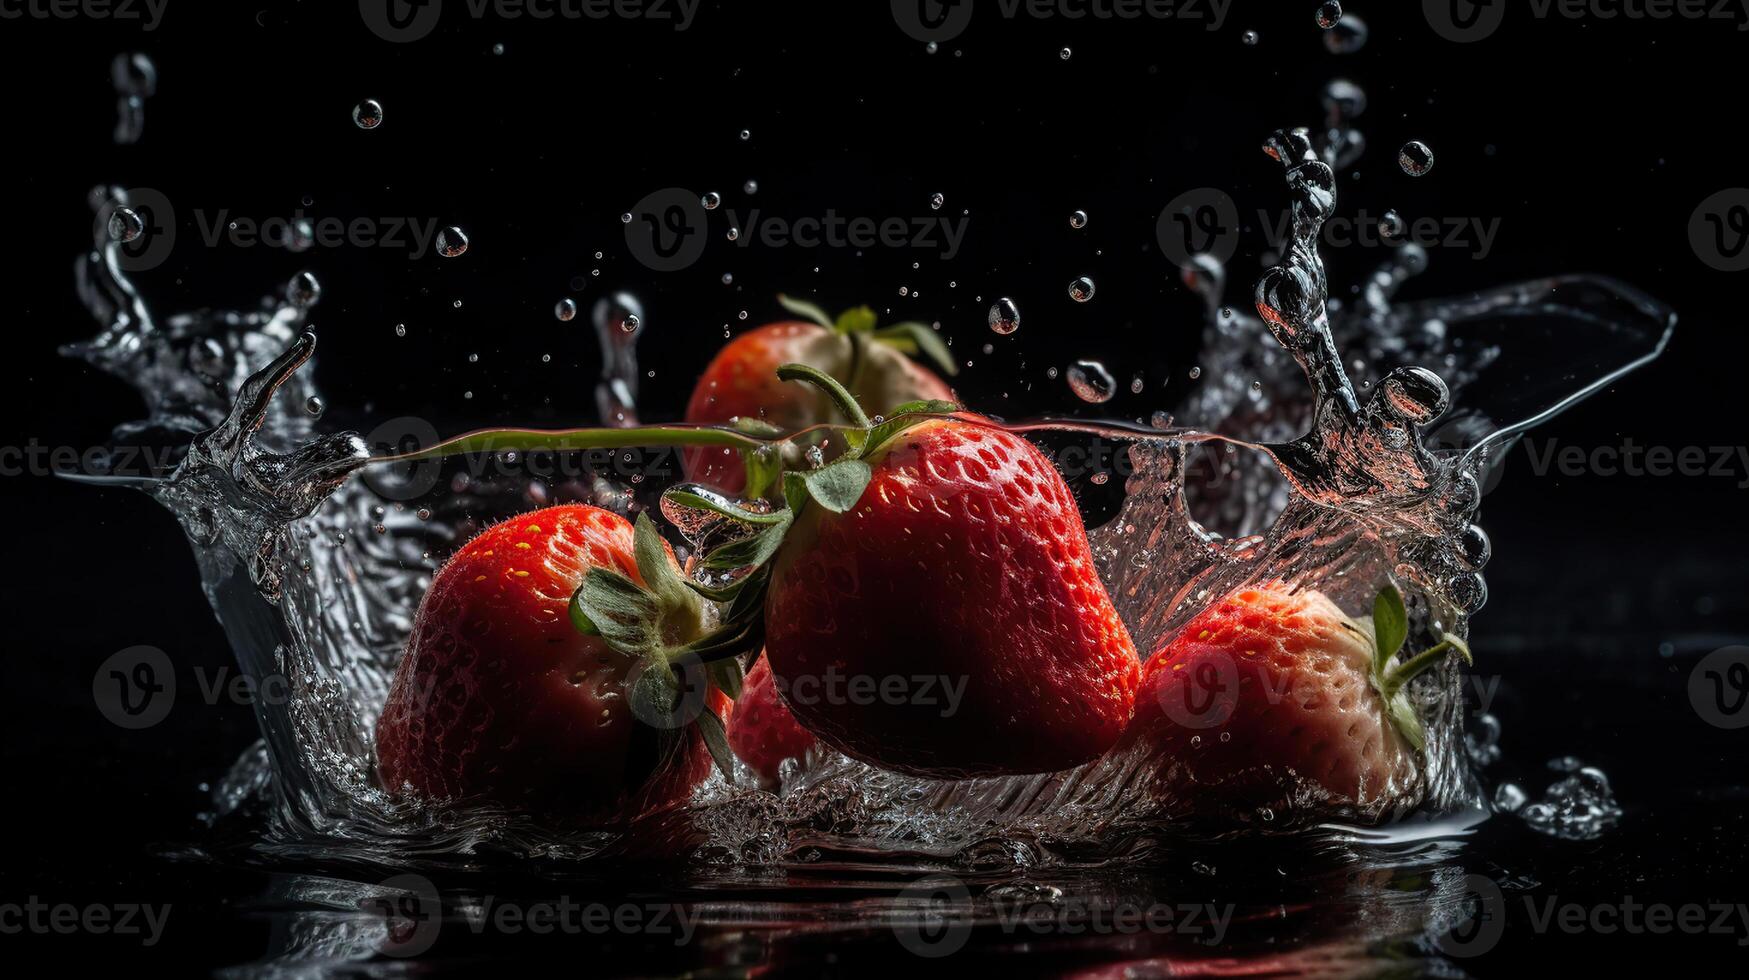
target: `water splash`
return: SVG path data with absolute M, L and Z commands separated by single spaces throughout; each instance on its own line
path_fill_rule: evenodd
M 67 350 L 141 388 L 149 418 L 116 429 L 115 442 L 178 447 L 161 472 L 85 476 L 143 488 L 175 512 L 195 546 L 206 592 L 248 674 L 292 680 L 286 704 L 257 704 L 263 737 L 214 792 L 215 816 L 259 813 L 268 827 L 257 846 L 271 853 L 324 854 L 398 862 L 475 862 L 488 853 L 575 861 L 640 846 L 726 863 L 802 863 L 832 852 L 866 861 L 927 854 L 967 867 L 1027 865 L 1110 853 L 1141 834 L 1172 827 L 1173 803 L 1154 787 L 1155 760 L 1119 753 L 1067 773 L 941 783 L 902 777 L 828 754 L 790 763 L 778 794 L 712 778 L 683 810 L 652 814 L 637 832 L 543 828 L 518 815 L 478 807 L 444 808 L 396 800 L 376 786 L 371 737 L 391 672 L 434 566 L 486 521 L 540 504 L 579 499 L 629 509 L 635 493 L 595 472 L 558 484 L 513 472 L 451 473 L 424 457 L 369 450 L 404 434 L 429 447 L 436 433 L 317 434 L 305 406 L 318 397 L 308 369 L 317 342 L 306 321 L 320 290 L 307 273 L 257 311 L 182 314 L 158 324 L 128 278 L 103 208 L 128 207 L 125 193 L 100 188 L 94 246 L 78 265 L 80 295 L 103 328 L 95 339 Z M 1286 256 L 1256 284 L 1256 316 L 1223 310 L 1224 269 L 1203 257 L 1185 271 L 1207 309 L 1206 381 L 1182 409 L 1192 429 L 1049 420 L 1011 427 L 1041 442 L 1097 436 L 1128 444 L 1126 498 L 1116 517 L 1091 533 L 1100 571 L 1140 649 L 1149 651 L 1214 597 L 1266 576 L 1321 590 L 1353 609 L 1388 575 L 1410 586 L 1414 630 L 1463 632 L 1466 613 L 1481 603 L 1488 541 L 1472 521 L 1485 464 L 1521 433 L 1658 354 L 1673 322 L 1666 309 L 1622 285 L 1593 277 L 1551 279 L 1440 302 L 1396 304 L 1395 293 L 1426 261 L 1407 245 L 1370 280 L 1351 309 L 1332 301 L 1315 240 L 1336 205 L 1330 148 L 1298 130 L 1274 133 L 1265 149 L 1285 166 L 1294 234 Z M 1475 802 L 1458 716 L 1457 667 L 1450 664 L 1418 682 L 1429 738 L 1427 771 L 1359 820 Z M 596 396 L 603 420 L 638 441 L 636 341 L 647 327 L 636 299 L 618 293 L 598 301 L 592 315 L 604 359 Z M 1544 383 L 1492 379 L 1506 351 L 1551 368 Z M 1297 813 L 1237 816 L 1265 826 L 1295 826 Z M 1195 452 L 1223 461 L 1212 476 L 1192 470 Z M 683 527 L 694 546 L 717 529 Z

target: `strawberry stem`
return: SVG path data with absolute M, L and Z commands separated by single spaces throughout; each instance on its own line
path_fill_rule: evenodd
M 856 428 L 869 429 L 873 424 L 852 395 L 835 378 L 813 367 L 798 362 L 781 365 L 777 370 L 778 377 L 783 380 L 810 383 L 824 391 Z
M 481 430 L 450 439 L 420 450 L 374 458 L 372 462 L 414 461 L 460 455 L 509 451 L 558 451 L 665 446 L 684 447 L 726 447 L 745 450 L 755 450 L 766 444 L 765 440 L 720 427 L 676 425 L 660 427 L 609 428 L 586 428 L 559 430 L 501 429 Z
M 1448 633 L 1440 643 L 1400 663 L 1386 673 L 1381 686 L 1384 697 L 1389 700 L 1409 682 L 1435 665 L 1448 654 L 1454 651 L 1458 652 L 1467 664 L 1471 659 L 1469 648 L 1463 640 Z

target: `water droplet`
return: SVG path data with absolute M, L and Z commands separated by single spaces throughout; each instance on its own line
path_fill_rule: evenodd
M 933 193 L 930 199 L 931 209 L 938 210 L 945 204 L 945 197 L 941 192 Z
M 1383 237 L 1392 240 L 1399 239 L 1405 234 L 1407 229 L 1406 222 L 1396 210 L 1392 209 L 1385 212 L 1381 219 L 1380 230 Z
M 622 319 L 621 327 L 622 331 L 629 334 L 635 332 L 641 324 L 640 318 L 636 314 L 628 313 Z
M 738 228 L 730 227 L 725 233 L 727 240 L 732 241 L 738 240 L 739 234 Z
M 570 322 L 576 315 L 578 311 L 576 302 L 568 297 L 556 302 L 554 309 L 554 315 L 560 322 Z
M 1341 4 L 1335 0 L 1328 0 L 1328 2 L 1321 3 L 1316 12 L 1316 22 L 1320 28 L 1327 30 L 1335 27 L 1343 14 Z
M 1336 24 L 1323 35 L 1324 45 L 1333 54 L 1350 54 L 1360 51 L 1365 45 L 1370 35 L 1365 21 L 1353 14 L 1344 14 L 1338 20 Z
M 437 237 L 437 246 L 440 255 L 447 258 L 458 257 L 466 253 L 469 247 L 469 239 L 463 230 L 455 226 L 451 226 L 439 231 Z
M 1092 299 L 1095 292 L 1095 284 L 1089 277 L 1081 277 L 1073 281 L 1068 288 L 1069 297 L 1077 302 L 1084 303 Z
M 1061 59 L 1067 61 L 1072 57 L 1072 52 L 1069 47 L 1065 47 L 1060 50 L 1059 55 Z
M 1193 366 L 1189 369 L 1188 374 L 1189 378 L 1193 380 L 1200 378 L 1203 370 L 1198 366 Z
M 405 337 L 407 332 L 406 324 L 402 323 L 397 323 L 394 328 L 395 335 L 398 337 Z
M 1115 382 L 1107 369 L 1100 362 L 1092 360 L 1080 360 L 1068 367 L 1067 380 L 1073 392 L 1084 401 L 1097 404 L 1109 401 L 1115 394 Z
M 1260 41 L 1260 34 L 1254 30 L 1246 30 L 1241 37 L 1242 43 L 1248 46 L 1256 46 Z
M 1054 366 L 1047 368 L 1046 375 L 1048 379 L 1055 380 L 1059 375 L 1059 370 Z
M 107 224 L 108 234 L 113 241 L 124 243 L 134 242 L 145 233 L 145 224 L 142 218 L 133 208 L 118 206 L 112 210 Z
M 701 196 L 701 204 L 707 210 L 714 210 L 721 204 L 721 195 L 714 191 L 710 191 Z
M 1158 430 L 1164 430 L 1171 426 L 1173 420 L 1170 414 L 1162 410 L 1156 410 L 1151 416 L 1149 422 L 1151 427 Z
M 759 186 L 758 181 L 749 179 L 744 183 L 743 188 L 744 192 L 750 195 L 757 193 Z
M 365 99 L 357 104 L 352 111 L 352 118 L 358 128 L 365 130 L 373 130 L 382 124 L 384 112 L 381 104 L 373 99 Z
M 1339 78 L 1331 81 L 1326 85 L 1322 98 L 1324 108 L 1335 122 L 1345 122 L 1364 114 L 1367 104 L 1367 97 L 1365 92 L 1360 86 L 1349 80 Z
M 739 134 L 739 138 L 743 141 L 750 140 L 752 134 L 749 129 L 742 129 Z
M 307 398 L 304 406 L 307 414 L 313 417 L 319 417 L 325 409 L 325 404 L 319 396 L 312 395 Z
M 1108 483 L 1110 476 L 1107 472 L 1102 471 L 1094 473 L 1090 477 L 1090 481 L 1096 485 L 1102 486 Z
M 288 300 L 297 308 L 308 308 L 318 303 L 322 291 L 321 286 L 314 274 L 308 271 L 300 271 L 288 283 L 286 291 Z
M 506 45 L 501 42 L 497 43 L 494 43 L 491 50 L 495 56 L 502 56 L 506 51 Z
M 1431 170 L 1435 162 L 1433 152 L 1425 143 L 1418 141 L 1411 141 L 1403 145 L 1399 155 L 1399 165 L 1406 174 L 1416 177 L 1423 176 Z
M 721 278 L 722 283 L 725 285 L 731 285 L 733 282 L 733 277 L 732 273 L 724 273 Z
M 1070 228 L 1079 229 L 1085 228 L 1088 222 L 1088 216 L 1086 212 L 1082 210 L 1077 210 L 1072 212 L 1069 219 Z
M 1142 372 L 1137 372 L 1132 378 L 1130 385 L 1130 389 L 1132 393 L 1140 394 L 1145 389 L 1145 381 Z
M 633 219 L 633 215 L 629 212 L 624 212 L 620 217 L 622 224 L 630 224 Z
M 996 333 L 1002 335 L 1011 335 L 1020 327 L 1020 313 L 1015 303 L 1006 296 L 997 300 L 990 308 L 987 318 L 988 325 Z

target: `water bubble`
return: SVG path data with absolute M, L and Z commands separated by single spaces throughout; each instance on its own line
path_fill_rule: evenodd
M 1193 380 L 1200 378 L 1203 370 L 1198 366 L 1193 366 L 1189 369 L 1188 374 L 1189 378 Z
M 576 302 L 569 298 L 563 298 L 555 304 L 554 313 L 555 318 L 562 322 L 570 322 L 576 315 L 578 311 Z
M 1507 782 L 1499 785 L 1494 795 L 1494 804 L 1497 810 L 1508 813 L 1516 812 L 1524 806 L 1528 800 L 1527 795 L 1523 789 L 1514 783 Z
M 1170 427 L 1173 420 L 1171 415 L 1163 410 L 1156 410 L 1150 417 L 1149 423 L 1151 427 L 1157 430 L 1163 430 Z
M 938 192 L 931 195 L 930 202 L 931 208 L 935 210 L 939 210 L 945 202 L 945 198 L 942 193 Z
M 373 130 L 382 124 L 384 111 L 382 106 L 376 99 L 365 99 L 357 104 L 352 111 L 352 118 L 358 128 L 365 130 Z
M 288 283 L 286 290 L 287 298 L 297 308 L 309 308 L 319 301 L 322 291 L 321 286 L 314 274 L 308 271 L 299 271 Z
M 752 134 L 749 129 L 742 129 L 739 134 L 739 138 L 743 141 L 750 140 Z
M 1052 366 L 1047 369 L 1046 374 L 1047 378 L 1054 380 L 1059 376 L 1059 370 L 1054 366 Z
M 1068 288 L 1069 297 L 1077 302 L 1084 303 L 1092 299 L 1095 292 L 1095 284 L 1089 277 L 1080 277 L 1073 281 Z
M 1341 122 L 1351 120 L 1363 114 L 1368 105 L 1366 93 L 1360 86 L 1349 80 L 1338 78 L 1326 84 L 1322 98 L 1323 106 L 1334 122 Z
M 136 241 L 145 233 L 146 228 L 144 220 L 134 209 L 119 205 L 112 210 L 107 225 L 108 234 L 113 241 L 124 243 Z
M 1111 375 L 1102 363 L 1092 360 L 1082 360 L 1074 363 L 1068 369 L 1067 380 L 1072 391 L 1085 402 L 1096 404 L 1107 402 L 1114 396 L 1116 389 L 1115 383 Z
M 311 395 L 306 400 L 304 407 L 307 414 L 313 417 L 318 417 L 325 411 L 325 404 L 319 396 Z
M 455 226 L 451 226 L 439 231 L 437 237 L 437 247 L 440 255 L 447 258 L 458 257 L 466 253 L 469 247 L 469 239 L 463 230 Z
M 629 212 L 624 212 L 620 217 L 622 224 L 630 224 L 633 219 L 633 215 Z
M 1132 393 L 1139 394 L 1144 390 L 1145 386 L 1144 376 L 1141 372 L 1137 372 L 1132 378 L 1130 385 L 1130 389 Z
M 714 210 L 721 204 L 721 195 L 714 191 L 705 192 L 701 197 L 701 204 L 707 210 Z
M 624 333 L 635 333 L 641 324 L 640 318 L 636 314 L 628 313 L 623 318 L 621 322 L 621 328 Z
M 1423 176 L 1431 170 L 1435 161 L 1433 151 L 1422 141 L 1410 141 L 1403 146 L 1400 152 L 1398 163 L 1405 174 L 1416 177 Z
M 394 328 L 395 335 L 398 337 L 405 337 L 407 332 L 406 324 L 402 323 L 397 323 Z
M 938 42 L 931 41 L 926 43 L 925 47 L 926 53 L 933 55 L 938 52 L 939 48 Z
M 1072 229 L 1081 229 L 1087 226 L 1088 220 L 1088 216 L 1086 212 L 1082 210 L 1077 210 L 1072 212 L 1069 218 L 1069 223 Z
M 1365 45 L 1369 36 L 1369 30 L 1364 20 L 1353 14 L 1344 14 L 1338 20 L 1336 24 L 1323 35 L 1324 45 L 1333 54 L 1350 54 L 1360 51 Z
M 744 183 L 743 188 L 744 192 L 751 195 L 758 192 L 759 185 L 756 180 L 749 179 Z
M 987 318 L 988 326 L 999 335 L 1011 335 L 1020 327 L 1020 312 L 1013 300 L 1004 297 L 997 300 L 990 308 Z
M 1256 46 L 1260 41 L 1260 34 L 1254 30 L 1246 30 L 1241 37 L 1242 43 L 1248 46 Z
M 1069 47 L 1065 47 L 1060 50 L 1059 55 L 1060 59 L 1066 61 L 1072 57 L 1072 51 Z
M 1401 239 L 1407 230 L 1407 223 L 1396 210 L 1392 209 L 1386 211 L 1380 221 L 1380 231 L 1384 238 L 1393 240 Z
M 1093 484 L 1102 486 L 1109 482 L 1109 473 L 1101 471 L 1095 473 L 1090 476 L 1090 480 Z
M 725 285 L 731 285 L 733 282 L 733 277 L 732 273 L 724 273 L 721 278 L 722 283 Z
M 494 43 L 491 49 L 492 53 L 496 56 L 502 56 L 506 51 L 506 45 L 501 42 L 497 43 Z
M 734 241 L 738 240 L 739 234 L 739 228 L 731 227 L 725 232 L 725 237 L 730 241 Z
M 1320 4 L 1316 13 L 1316 22 L 1320 28 L 1327 30 L 1334 28 L 1343 15 L 1341 4 L 1335 0 L 1330 0 Z

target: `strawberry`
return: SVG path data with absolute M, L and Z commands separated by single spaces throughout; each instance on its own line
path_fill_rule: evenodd
M 767 659 L 789 692 L 811 686 L 843 697 L 789 698 L 797 719 L 823 741 L 857 759 L 913 774 L 942 777 L 1056 771 L 1096 758 L 1117 740 L 1131 716 L 1140 667 L 1131 641 L 1095 571 L 1086 534 L 1070 491 L 1049 461 L 1030 442 L 969 414 L 915 423 L 855 461 L 871 470 L 865 492 L 843 513 L 816 506 L 799 518 L 774 567 L 765 609 Z M 857 680 L 882 692 L 855 698 Z
M 1235 591 L 1191 620 L 1155 653 L 1145 666 L 1135 715 L 1124 744 L 1158 754 L 1164 788 L 1192 814 L 1231 817 L 1265 809 L 1284 816 L 1305 807 L 1318 817 L 1336 814 L 1377 818 L 1394 804 L 1413 799 L 1422 778 L 1423 729 L 1404 685 L 1453 651 L 1470 658 L 1463 640 L 1448 634 L 1434 648 L 1404 661 L 1393 662 L 1408 633 L 1401 595 L 1389 586 L 1377 597 L 1371 622 L 1356 622 L 1318 591 L 1291 592 L 1277 583 Z
M 641 679 L 672 674 L 664 663 L 655 671 L 651 656 L 627 655 L 599 636 L 584 635 L 569 614 L 574 592 L 591 570 L 605 570 L 619 580 L 656 587 L 665 599 L 653 615 L 669 643 L 684 643 L 701 633 L 700 602 L 681 582 L 672 556 L 643 517 L 637 529 L 623 517 L 591 506 L 565 505 L 534 511 L 490 527 L 468 542 L 438 571 L 420 605 L 406 651 L 397 669 L 376 735 L 379 771 L 384 788 L 430 800 L 483 801 L 553 817 L 596 820 L 628 817 L 684 799 L 711 765 L 701 734 L 726 706 L 726 699 L 711 691 L 713 712 L 700 712 L 698 727 L 677 728 L 660 713 L 638 712 L 632 690 L 657 683 Z
M 900 323 L 877 329 L 874 312 L 863 306 L 830 320 L 817 306 L 780 296 L 780 302 L 808 320 L 771 323 L 738 336 L 721 349 L 699 377 L 686 409 L 685 422 L 708 425 L 730 425 L 739 422 L 773 434 L 794 433 L 818 424 L 847 422 L 828 396 L 812 388 L 782 382 L 775 373 L 778 365 L 801 362 L 841 380 L 861 403 L 872 411 L 886 412 L 900 404 L 917 400 L 947 400 L 951 390 L 935 373 L 903 356 L 906 352 L 926 355 L 950 375 L 956 371 L 946 348 L 935 331 L 922 323 Z M 728 448 L 692 448 L 683 457 L 689 478 L 728 493 L 741 493 L 747 482 L 741 458 Z
M 762 655 L 748 673 L 727 734 L 729 744 L 737 756 L 751 768 L 769 785 L 777 783 L 779 764 L 786 759 L 800 758 L 819 741 L 798 723 L 780 696 L 767 661 Z

